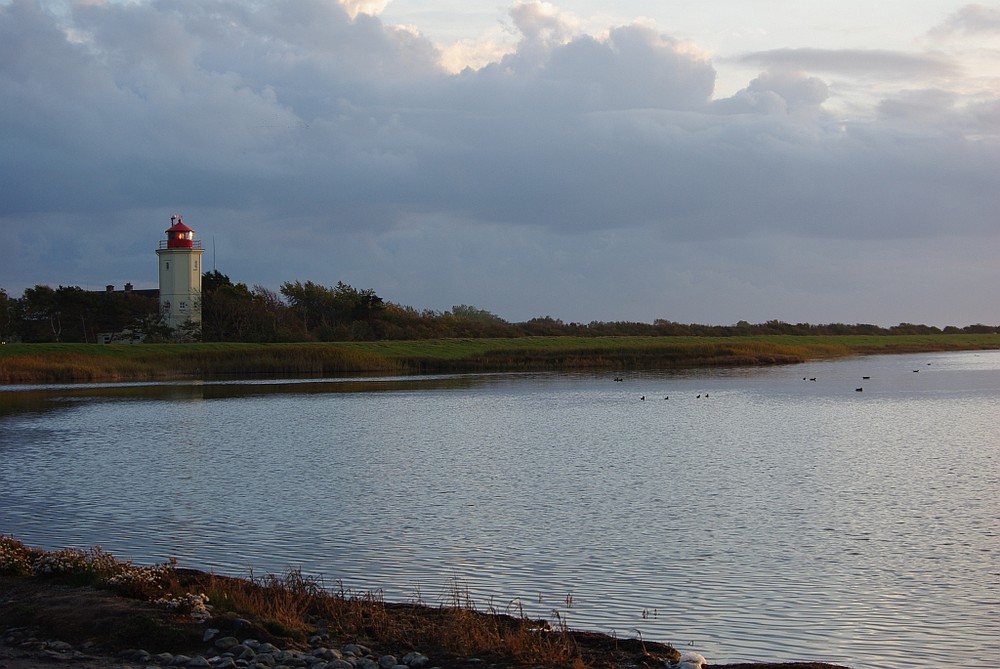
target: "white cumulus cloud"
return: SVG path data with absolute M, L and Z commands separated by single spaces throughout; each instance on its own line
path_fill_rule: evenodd
M 999 252 L 1000 95 L 959 52 L 898 52 L 875 49 L 803 49 L 788 45 L 744 55 L 741 65 L 760 68 L 734 96 L 715 95 L 719 67 L 696 45 L 642 20 L 593 31 L 554 4 L 520 2 L 501 12 L 516 32 L 510 46 L 483 57 L 483 66 L 455 71 L 440 48 L 415 29 L 383 24 L 381 4 L 304 0 L 263 0 L 259 2 L 175 0 L 98 4 L 16 0 L 0 6 L 0 224 L 4 232 L 0 286 L 15 294 L 36 283 L 103 287 L 106 283 L 155 285 L 154 247 L 175 212 L 208 239 L 220 270 L 237 280 L 274 287 L 287 280 L 345 281 L 422 309 L 473 303 L 514 320 L 547 314 L 571 320 L 615 319 L 717 322 L 783 320 L 964 323 L 988 319 L 999 269 L 982 259 Z

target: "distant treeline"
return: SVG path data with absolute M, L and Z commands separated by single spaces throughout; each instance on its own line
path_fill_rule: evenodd
M 100 333 L 119 333 L 127 330 L 147 334 L 152 338 L 165 340 L 172 334 L 164 325 L 159 315 L 159 301 L 154 291 L 88 291 L 78 287 L 60 286 L 57 290 L 43 284 L 25 290 L 21 298 L 13 298 L 0 288 L 0 340 L 30 343 L 47 342 L 64 342 L 95 343 Z
M 102 333 L 131 333 L 151 342 L 199 339 L 208 342 L 312 342 L 401 340 L 456 338 L 512 338 L 534 336 L 604 337 L 609 336 L 707 336 L 718 337 L 768 335 L 895 335 L 1000 333 L 1000 326 L 976 325 L 939 327 L 907 323 L 886 327 L 869 324 L 831 324 L 788 323 L 776 320 L 753 324 L 742 320 L 734 325 L 684 324 L 660 318 L 651 323 L 620 321 L 567 322 L 547 316 L 513 324 L 486 310 L 463 304 L 446 311 L 420 310 L 383 300 L 370 289 L 356 289 L 342 282 L 330 288 L 311 282 L 285 282 L 278 293 L 263 287 L 232 282 L 229 277 L 215 270 L 203 276 L 201 333 L 195 327 L 176 332 L 166 327 L 160 317 L 157 298 L 148 291 L 86 291 L 78 287 L 35 286 L 14 299 L 0 288 L 0 341 L 96 343 Z

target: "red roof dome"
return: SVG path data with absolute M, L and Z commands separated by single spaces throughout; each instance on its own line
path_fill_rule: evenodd
M 183 223 L 181 215 L 178 214 L 171 217 L 172 226 L 165 231 L 167 235 L 167 248 L 190 248 L 194 247 L 194 231 Z

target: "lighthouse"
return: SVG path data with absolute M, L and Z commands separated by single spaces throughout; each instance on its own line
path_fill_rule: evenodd
M 167 326 L 175 330 L 189 322 L 200 326 L 201 320 L 202 256 L 204 252 L 201 241 L 194 239 L 194 231 L 183 223 L 181 215 L 177 214 L 171 217 L 171 226 L 166 230 L 167 240 L 160 240 L 157 252 L 159 260 L 159 296 L 161 313 Z

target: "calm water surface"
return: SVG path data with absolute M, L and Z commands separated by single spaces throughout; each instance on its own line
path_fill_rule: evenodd
M 240 575 L 298 568 L 356 591 L 381 590 L 389 600 L 445 603 L 466 592 L 479 607 L 521 607 L 531 616 L 562 616 L 570 626 L 665 641 L 701 652 L 712 662 L 813 659 L 862 667 L 941 666 L 992 667 L 1000 660 L 1000 351 L 872 357 L 779 368 L 593 375 L 537 374 L 90 386 L 0 387 L 0 532 L 46 548 L 102 546 L 123 559 L 156 564 L 176 555 L 183 565 Z

